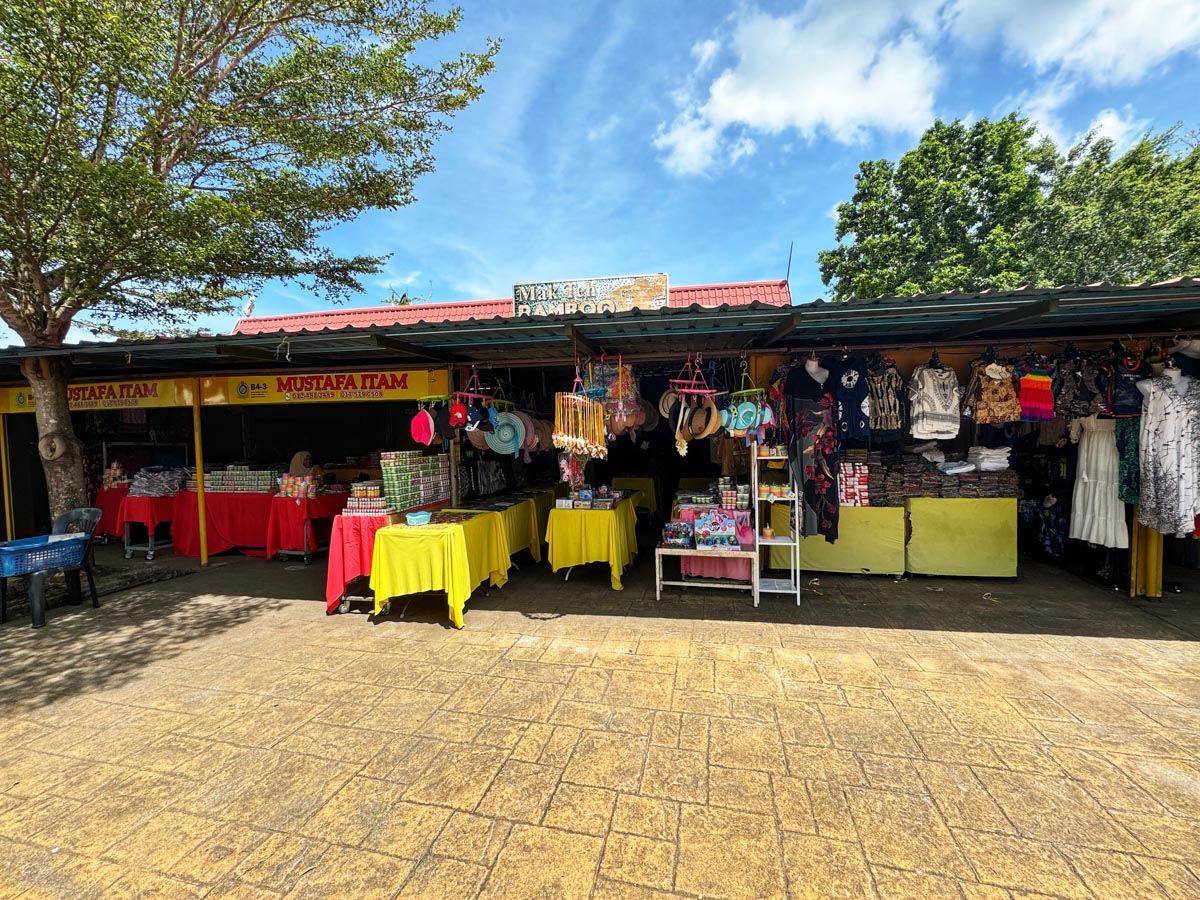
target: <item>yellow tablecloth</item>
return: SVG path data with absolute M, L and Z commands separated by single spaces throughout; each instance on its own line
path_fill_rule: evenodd
M 637 506 L 648 509 L 652 515 L 656 515 L 658 511 L 658 486 L 657 479 L 650 477 L 623 477 L 613 477 L 612 487 L 619 489 L 637 490 L 641 492 L 641 498 Z
M 636 494 L 621 501 L 611 510 L 554 509 L 550 511 L 546 535 L 549 546 L 549 558 L 553 571 L 593 562 L 609 562 L 612 589 L 622 591 L 621 577 L 624 567 L 631 563 L 637 552 L 634 505 L 638 498 Z
M 908 571 L 919 574 L 983 577 L 1015 577 L 1017 573 L 1017 500 L 1012 498 L 912 498 L 906 501 L 911 531 L 906 553 Z
M 801 538 L 800 555 L 801 570 L 805 572 L 834 572 L 860 574 L 883 574 L 900 575 L 905 571 L 906 515 L 903 507 L 846 507 L 840 509 L 837 542 L 830 544 L 820 534 Z M 772 548 L 772 558 L 778 553 L 783 561 L 780 567 L 787 566 L 786 548 Z M 777 534 L 787 535 L 789 526 L 785 517 L 782 524 L 775 524 Z M 789 504 L 775 504 L 785 508 Z
M 540 535 L 544 533 L 538 530 L 537 508 L 533 499 L 526 499 L 498 512 L 504 527 L 510 556 L 528 548 L 535 561 L 540 562 L 542 558 Z M 553 504 L 552 495 L 546 495 L 548 502 L 546 506 L 547 512 Z
M 487 579 L 494 588 L 505 584 L 510 565 L 506 530 L 500 514 L 481 510 L 471 519 L 463 522 L 412 527 L 396 525 L 386 527 L 376 532 L 370 584 L 375 594 L 375 612 L 379 613 L 386 602 L 394 597 L 433 591 L 446 591 L 451 621 L 461 629 L 463 609 L 475 586 Z

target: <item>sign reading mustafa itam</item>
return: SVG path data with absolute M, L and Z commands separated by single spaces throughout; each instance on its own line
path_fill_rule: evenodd
M 635 309 L 659 309 L 668 306 L 668 277 L 666 273 L 646 275 L 622 276 L 515 284 L 513 290 L 515 316 L 548 316 L 564 314 L 617 312 Z
M 205 405 L 279 404 L 397 400 L 411 400 L 448 393 L 448 375 L 446 369 L 436 370 L 400 370 L 311 373 L 264 374 L 245 376 L 228 376 L 204 379 L 202 395 Z

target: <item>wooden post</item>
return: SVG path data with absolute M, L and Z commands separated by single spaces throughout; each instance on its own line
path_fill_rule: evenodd
M 208 566 L 207 529 L 204 483 L 204 463 L 201 420 L 201 379 L 195 379 L 192 400 L 194 437 L 194 459 L 196 470 L 197 512 L 198 516 L 201 566 Z

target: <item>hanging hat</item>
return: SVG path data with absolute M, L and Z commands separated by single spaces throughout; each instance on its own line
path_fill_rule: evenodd
M 673 404 L 678 400 L 678 396 L 676 392 L 672 390 L 667 390 L 659 399 L 658 406 L 658 410 L 662 416 L 669 418 L 669 412 Z
M 511 413 L 503 412 L 496 415 L 496 423 L 493 431 L 485 433 L 485 439 L 488 446 L 498 454 L 518 456 L 524 442 L 524 425 L 518 417 Z
M 716 409 L 711 399 L 706 399 L 703 405 L 697 406 L 688 424 L 687 432 L 690 439 L 695 440 L 706 438 L 719 428 L 719 413 Z
M 452 426 L 457 428 L 466 424 L 468 420 L 468 410 L 465 404 L 456 401 L 450 407 L 450 421 Z
M 713 398 L 710 397 L 706 399 L 706 407 L 709 411 L 708 424 L 701 438 L 707 438 L 717 433 L 722 428 L 720 411 L 719 411 Z
M 525 438 L 522 447 L 527 450 L 532 450 L 536 446 L 537 440 L 536 426 L 534 421 L 530 416 L 523 412 L 518 412 L 514 413 L 521 421 L 525 429 Z
M 494 406 L 489 406 L 486 411 L 488 420 L 493 428 L 497 426 L 499 419 L 498 420 L 499 412 Z
M 486 433 L 477 428 L 475 429 L 468 429 L 467 434 L 468 440 L 475 449 L 482 450 L 488 449 L 488 445 L 486 441 Z
M 483 410 L 480 407 L 472 405 L 467 412 L 467 426 L 468 431 L 476 431 L 484 418 Z
M 453 438 L 454 427 L 451 423 L 451 415 L 448 407 L 444 405 L 437 409 L 433 415 L 433 419 L 437 436 L 443 439 L 448 440 Z
M 721 426 L 727 430 L 729 430 L 731 425 L 731 411 L 728 407 L 720 410 L 720 418 Z
M 415 442 L 426 447 L 432 443 L 435 431 L 434 421 L 426 409 L 421 409 L 414 416 L 410 426 L 411 436 Z
M 734 423 L 734 428 L 739 431 L 746 431 L 756 427 L 758 423 L 758 408 L 754 403 L 748 402 L 743 402 L 736 407 L 736 417 Z
M 638 402 L 640 407 L 644 412 L 646 417 L 643 426 L 643 431 L 650 431 L 658 427 L 661 420 L 660 414 L 656 406 L 644 398 Z
M 763 402 L 760 407 L 760 425 L 763 426 L 773 425 L 774 421 L 774 415 L 771 407 L 768 403 Z

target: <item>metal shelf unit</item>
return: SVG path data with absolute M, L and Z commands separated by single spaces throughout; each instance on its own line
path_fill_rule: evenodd
M 756 505 L 755 525 L 756 533 L 756 547 L 760 548 L 760 565 L 769 563 L 769 551 L 771 547 L 787 548 L 789 561 L 789 577 L 759 577 L 758 593 L 775 593 L 793 596 L 798 606 L 801 598 L 800 573 L 800 548 L 799 543 L 801 531 L 799 517 L 800 501 L 798 497 L 793 499 L 769 498 L 759 499 L 760 465 L 772 461 L 786 461 L 787 457 L 775 455 L 759 457 L 758 452 L 758 443 L 753 443 L 750 450 L 754 462 L 751 468 L 751 495 Z M 774 504 L 789 504 L 789 534 L 766 539 L 761 536 L 763 524 L 771 522 L 771 511 Z

